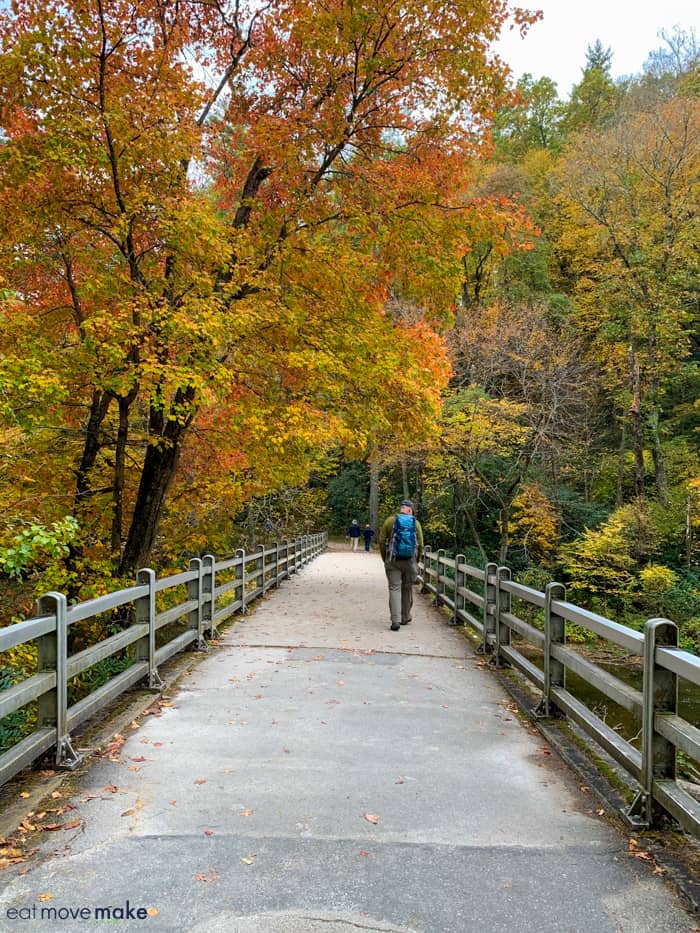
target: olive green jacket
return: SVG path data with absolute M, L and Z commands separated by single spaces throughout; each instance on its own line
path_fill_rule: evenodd
M 386 561 L 386 550 L 391 540 L 396 514 L 388 516 L 384 522 L 379 533 L 378 540 L 378 545 L 382 559 Z M 417 553 L 417 559 L 419 562 L 422 558 L 424 545 L 424 541 L 422 529 L 420 524 L 416 519 L 416 534 L 418 550 Z

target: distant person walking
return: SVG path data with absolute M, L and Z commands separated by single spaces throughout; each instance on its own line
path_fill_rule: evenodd
M 351 524 L 348 529 L 347 536 L 350 538 L 353 552 L 357 551 L 361 532 L 361 530 L 357 520 L 353 519 Z
M 368 552 L 371 550 L 371 540 L 374 534 L 374 532 L 369 523 L 366 525 L 362 533 L 364 538 L 365 551 Z
M 413 504 L 411 500 L 402 500 L 398 514 L 387 517 L 379 533 L 378 542 L 381 556 L 385 563 L 385 568 L 389 589 L 389 605 L 392 631 L 398 631 L 401 625 L 406 625 L 412 621 L 413 592 L 412 588 L 417 578 L 417 563 L 422 557 L 424 541 L 421 527 L 413 515 Z

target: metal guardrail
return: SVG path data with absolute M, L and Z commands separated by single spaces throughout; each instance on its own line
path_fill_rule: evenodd
M 493 664 L 510 664 L 543 692 L 535 715 L 542 718 L 568 716 L 596 742 L 633 778 L 638 790 L 632 803 L 622 814 L 634 829 L 654 827 L 665 812 L 693 834 L 700 835 L 700 804 L 676 782 L 676 754 L 679 749 L 695 761 L 700 761 L 700 729 L 678 715 L 678 678 L 700 686 L 700 658 L 678 648 L 678 628 L 672 620 L 656 618 L 647 621 L 641 633 L 566 601 L 564 585 L 552 582 L 541 592 L 512 581 L 510 569 L 489 562 L 483 571 L 467 564 L 464 555 L 448 558 L 445 551 L 426 547 L 420 569 L 424 590 L 433 593 L 437 604 L 451 608 L 454 623 L 470 625 L 481 636 L 479 651 L 490 656 Z M 573 623 L 643 659 L 643 688 L 640 692 L 566 646 L 567 623 Z M 641 751 L 617 733 L 566 688 L 567 669 L 637 717 L 640 727 Z M 513 601 L 543 610 L 543 631 L 519 617 L 513 609 Z M 512 634 L 543 651 L 542 670 L 528 658 L 513 643 Z M 467 587 L 470 579 L 481 583 L 482 595 Z
M 190 645 L 206 651 L 208 637 L 217 637 L 216 626 L 238 611 L 245 612 L 248 605 L 320 554 L 327 545 L 327 533 L 318 533 L 250 551 L 238 550 L 233 558 L 217 562 L 212 554 L 191 560 L 187 571 L 158 580 L 153 569 L 140 569 L 135 586 L 68 607 L 66 596 L 55 591 L 40 597 L 37 617 L 0 629 L 0 653 L 27 642 L 36 642 L 38 655 L 37 673 L 0 692 L 0 720 L 36 700 L 37 706 L 37 726 L 28 736 L 0 754 L 0 786 L 55 746 L 55 766 L 73 770 L 81 760 L 71 741 L 71 732 L 127 690 L 144 680 L 152 690 L 163 688 L 158 666 Z M 133 645 L 132 664 L 76 703 L 68 705 L 68 686 L 70 679 Z M 121 609 L 124 629 L 73 655 L 67 654 L 70 625 Z M 186 599 L 157 612 L 157 596 L 167 592 L 176 598 L 178 586 Z M 185 628 L 157 647 L 156 634 L 174 622 L 181 622 Z

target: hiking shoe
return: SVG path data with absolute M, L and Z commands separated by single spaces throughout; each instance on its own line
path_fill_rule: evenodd
M 390 630 L 394 631 L 398 631 L 400 630 L 400 626 L 396 626 L 392 624 L 390 627 Z
M 401 625 L 406 625 L 408 624 L 413 620 L 410 618 L 406 620 L 401 622 Z

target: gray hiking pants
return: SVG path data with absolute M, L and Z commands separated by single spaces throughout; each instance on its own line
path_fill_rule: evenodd
M 398 626 L 410 622 L 412 615 L 413 593 L 412 587 L 417 578 L 417 565 L 413 559 L 394 559 L 385 563 L 385 568 L 389 589 L 389 606 L 392 626 Z

